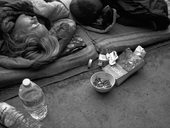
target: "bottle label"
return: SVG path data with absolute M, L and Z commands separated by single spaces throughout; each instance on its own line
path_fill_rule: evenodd
M 31 107 L 36 106 L 43 102 L 45 97 L 44 98 L 44 94 L 41 90 L 31 89 L 33 90 L 28 90 L 30 91 L 25 92 L 22 94 L 21 95 L 22 99 L 21 99 L 25 106 L 27 107 Z
M 1 121 L 0 119 L 1 122 L 4 117 L 6 112 L 12 108 L 15 108 L 11 106 L 4 102 L 2 103 L 0 103 L 0 117 Z
M 102 54 L 99 54 L 99 60 L 106 61 L 107 61 L 107 59 L 106 55 Z
M 10 111 L 9 109 L 8 112 L 5 113 L 5 117 L 4 117 L 4 124 L 6 127 L 10 127 L 10 126 L 14 125 L 15 121 L 16 121 L 16 117 L 13 116 L 14 113 L 13 113 L 14 111 Z M 13 113 L 13 114 L 12 113 Z

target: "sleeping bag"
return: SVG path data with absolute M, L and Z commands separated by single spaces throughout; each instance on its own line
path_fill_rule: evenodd
M 148 27 L 153 29 L 154 30 L 161 30 L 165 29 L 169 26 L 170 22 L 169 18 L 168 17 L 168 12 L 167 3 L 163 0 L 101 0 L 104 5 L 104 6 L 109 5 L 113 8 L 115 8 L 120 17 L 117 20 L 117 22 L 124 25 L 137 26 Z
M 76 30 L 76 26 L 74 21 L 68 18 L 69 16 L 69 10 L 60 2 L 56 1 L 52 2 L 48 2 L 48 3 L 43 0 L 21 0 L 11 1 L 1 0 L 0 3 L 0 13 L 1 11 L 0 20 L 0 67 L 11 69 L 22 69 L 26 68 L 33 69 L 41 69 L 43 66 L 55 61 L 60 57 L 68 55 L 85 47 L 84 42 L 74 35 Z M 39 38 L 29 40 L 27 39 L 23 44 L 18 41 L 12 39 L 12 33 L 15 26 L 16 19 L 22 14 L 32 16 L 36 16 L 39 22 L 40 22 L 49 30 L 48 32 L 50 36 L 46 36 L 38 39 Z M 55 37 L 53 41 L 49 38 L 47 38 L 52 36 Z M 25 43 L 27 41 L 30 43 Z M 63 45 L 66 44 L 67 46 Z M 46 43 L 41 42 L 47 42 Z

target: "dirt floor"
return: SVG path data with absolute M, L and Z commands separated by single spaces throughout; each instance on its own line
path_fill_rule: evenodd
M 46 128 L 166 128 L 170 127 L 170 67 L 170 41 L 168 44 L 155 49 L 153 46 L 148 52 L 145 59 L 146 62 L 143 68 L 136 73 L 123 83 L 121 86 L 113 88 L 110 93 L 103 94 L 97 93 L 91 86 L 89 81 L 92 74 L 99 70 L 93 70 L 73 77 L 69 79 L 65 80 L 61 82 L 55 83 L 43 88 L 45 92 L 48 106 L 49 110 L 48 115 L 42 122 Z M 22 111 L 23 109 L 21 101 L 17 98 L 12 99 L 7 101 L 9 103 L 20 109 Z

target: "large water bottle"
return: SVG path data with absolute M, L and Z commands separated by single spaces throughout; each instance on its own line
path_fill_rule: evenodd
M 30 80 L 30 79 L 27 78 L 23 80 L 19 90 L 19 96 L 21 100 L 23 103 L 24 108 L 28 111 L 28 112 L 34 119 L 41 120 L 45 118 L 47 114 L 47 106 L 45 100 L 45 96 L 42 90 L 37 84 Z
M 27 116 L 20 112 L 21 111 L 16 110 L 16 108 L 4 102 L 0 102 L 0 123 L 5 126 L 9 128 L 41 128 L 41 125 L 39 121 L 38 123 L 38 121 L 34 119 L 30 116 L 27 115 Z

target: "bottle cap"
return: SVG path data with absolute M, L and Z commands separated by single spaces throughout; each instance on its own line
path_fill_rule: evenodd
M 88 64 L 88 68 L 91 68 L 93 60 L 94 59 L 89 59 Z
M 29 86 L 31 82 L 30 79 L 27 78 L 23 80 L 22 83 L 25 87 Z

